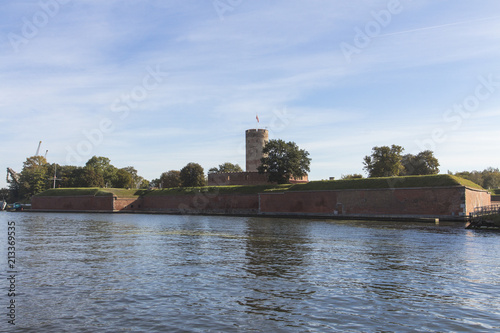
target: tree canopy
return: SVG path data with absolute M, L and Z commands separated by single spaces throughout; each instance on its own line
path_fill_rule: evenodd
M 276 182 L 279 184 L 289 183 L 291 178 L 301 178 L 307 175 L 310 170 L 310 164 L 311 160 L 308 152 L 300 148 L 293 142 L 286 142 L 280 139 L 276 140 L 270 140 L 265 146 L 263 150 L 264 157 L 261 160 L 261 164 L 258 168 L 258 173 L 267 173 L 269 182 Z
M 181 179 L 181 172 L 176 170 L 171 170 L 161 174 L 159 181 L 159 185 L 163 188 L 172 188 L 181 187 L 182 184 Z
M 113 187 L 118 188 L 135 188 L 130 185 L 134 184 L 132 174 L 124 168 L 120 169 L 118 169 L 115 175 L 114 184 L 113 182 Z
M 471 172 L 467 171 L 459 172 L 455 173 L 455 175 L 469 180 L 481 186 L 486 189 L 496 189 L 500 188 L 500 171 L 498 168 L 494 168 L 490 167 L 482 171 L 477 171 L 475 170 Z
M 42 155 L 28 157 L 23 164 L 23 168 L 19 174 L 19 184 L 13 180 L 9 181 L 10 193 L 9 200 L 29 200 L 31 196 L 44 191 L 54 186 L 54 175 L 56 178 L 56 187 L 64 188 L 73 187 L 100 187 L 133 188 L 146 187 L 149 183 L 142 177 L 137 175 L 137 171 L 132 167 L 128 167 L 120 169 L 114 167 L 106 157 L 94 156 L 88 160 L 84 167 L 72 166 L 61 166 L 57 164 L 49 164 Z
M 209 173 L 220 173 L 239 172 L 243 172 L 242 168 L 237 164 L 233 164 L 229 162 L 226 162 L 222 164 L 218 167 L 214 167 L 210 169 L 209 168 Z
M 370 177 L 386 177 L 412 175 L 430 175 L 439 173 L 439 163 L 433 152 L 429 150 L 423 151 L 415 155 L 410 154 L 402 155 L 404 148 L 397 145 L 392 145 L 391 147 L 387 146 L 377 147 L 372 147 L 372 155 L 364 157 L 364 168 L 368 173 Z
M 116 173 L 118 169 L 111 164 L 109 158 L 99 156 L 94 156 L 88 160 L 85 166 L 84 176 L 90 186 L 88 187 L 113 187 L 115 181 Z
M 404 167 L 404 175 L 430 175 L 439 173 L 439 164 L 438 160 L 434 155 L 432 151 L 426 150 L 416 155 L 408 154 L 403 156 L 402 163 Z
M 125 171 L 129 173 L 131 177 L 128 187 L 135 189 L 143 188 L 147 188 L 149 185 L 149 181 L 145 180 L 142 176 L 139 176 L 137 171 L 134 167 L 130 166 L 127 166 L 127 167 L 120 169 Z M 112 186 L 115 187 L 120 187 L 118 186 Z
M 403 147 L 396 145 L 392 145 L 391 147 L 385 146 L 372 148 L 372 155 L 364 157 L 364 168 L 368 173 L 370 177 L 384 177 L 399 176 L 403 172 L 404 168 L 402 161 L 402 153 L 405 149 Z
M 42 192 L 48 188 L 48 163 L 43 156 L 33 156 L 27 158 L 23 165 L 23 169 L 19 177 L 19 184 L 13 184 L 11 188 L 17 192 L 21 199 L 29 199 L 33 195 Z
M 189 163 L 181 169 L 180 173 L 181 185 L 184 187 L 190 187 L 205 186 L 206 184 L 204 173 L 204 170 L 202 166 L 196 163 Z

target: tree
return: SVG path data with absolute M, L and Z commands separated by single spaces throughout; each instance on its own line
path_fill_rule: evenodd
M 23 170 L 28 169 L 36 169 L 42 167 L 46 167 L 48 164 L 47 160 L 42 156 L 38 155 L 36 156 L 28 157 L 24 163 L 23 164 Z
M 263 150 L 264 157 L 261 160 L 261 164 L 258 168 L 258 173 L 267 173 L 269 182 L 276 182 L 279 184 L 288 184 L 291 178 L 301 178 L 307 175 L 310 170 L 310 164 L 311 160 L 307 151 L 301 149 L 293 142 L 286 142 L 280 139 L 276 140 L 270 140 L 265 146 Z
M 140 189 L 149 189 L 150 187 L 150 181 L 146 179 L 143 179 L 140 186 Z
M 131 175 L 131 179 L 130 183 L 128 187 L 136 189 L 143 188 L 144 186 L 145 179 L 143 177 L 139 176 L 137 171 L 134 167 L 130 166 L 123 168 L 122 169 L 126 171 Z M 146 186 L 146 188 L 149 184 L 149 181 Z
M 9 189 L 10 197 L 9 201 L 19 201 L 21 198 L 21 187 L 19 182 L 19 178 L 13 178 L 16 176 L 9 177 L 9 172 L 7 178 L 7 182 L 9 185 Z
M 195 163 L 188 163 L 185 167 L 181 169 L 180 174 L 181 183 L 183 187 L 189 187 L 204 186 L 206 183 L 204 175 L 204 169 L 199 164 Z
M 12 196 L 13 194 L 11 190 L 7 188 L 4 188 L 0 189 L 0 200 L 10 202 L 16 201 L 16 199 Z
M 402 163 L 404 167 L 404 175 L 430 175 L 439 173 L 439 164 L 438 160 L 434 156 L 433 152 L 429 150 L 421 152 L 415 156 L 411 154 L 404 155 L 402 159 Z
M 159 188 L 160 186 L 160 179 L 158 178 L 154 178 L 156 179 L 152 179 L 149 184 L 151 188 Z
M 10 189 L 5 188 L 1 188 L 0 191 L 0 197 L 5 198 L 6 198 L 10 195 L 9 190 Z
M 401 146 L 396 145 L 392 145 L 391 147 L 386 146 L 378 147 L 373 147 L 371 156 L 365 156 L 363 164 L 365 165 L 364 168 L 368 173 L 370 177 L 387 177 L 398 176 L 404 171 L 404 167 L 402 163 L 402 155 L 401 155 L 404 150 Z
M 494 189 L 500 187 L 500 171 L 498 168 L 494 168 L 490 167 L 482 171 L 477 171 L 475 170 L 471 172 L 467 171 L 459 172 L 455 173 L 456 176 L 467 179 L 481 186 L 486 189 Z
M 209 173 L 220 173 L 239 172 L 243 172 L 242 168 L 237 164 L 233 164 L 229 162 L 226 162 L 218 166 L 218 168 L 214 167 L 209 170 Z
M 110 164 L 110 159 L 105 157 L 98 156 L 94 156 L 88 160 L 85 167 L 92 168 L 94 173 L 96 173 L 95 177 L 96 179 L 102 176 L 102 184 L 104 185 L 98 187 L 111 187 L 115 179 L 116 173 L 118 169 Z M 97 183 L 101 184 L 100 179 Z M 90 186 L 88 187 L 94 187 L 94 185 Z M 92 182 L 93 184 L 96 182 Z
M 87 170 L 83 167 L 71 167 L 67 169 L 66 170 L 63 166 L 62 177 L 64 186 L 60 186 L 63 187 L 89 187 L 85 175 Z M 65 172 L 67 172 L 67 178 L 65 178 Z
M 90 166 L 97 170 L 100 170 L 104 172 L 107 168 L 111 166 L 109 158 L 99 156 L 94 156 L 87 161 L 85 166 Z
M 19 196 L 23 199 L 28 200 L 34 195 L 44 191 L 49 188 L 48 169 L 49 165 L 46 160 L 43 156 L 33 156 L 28 158 L 23 164 L 23 169 L 20 174 L 19 179 Z
M 495 169 L 490 167 L 491 168 L 486 169 L 482 172 L 483 174 L 483 182 L 482 187 L 486 189 L 496 189 L 500 188 L 500 172 L 498 168 Z
M 170 171 L 162 173 L 159 180 L 159 185 L 163 188 L 172 188 L 181 187 L 182 184 L 181 179 L 181 172 L 176 170 L 170 170 Z
M 72 166 L 61 166 L 57 165 L 57 178 L 60 179 L 57 183 L 59 187 L 63 188 L 74 187 L 85 187 L 86 185 L 83 181 L 83 176 L 84 170 L 82 167 Z M 52 172 L 50 176 L 53 176 L 53 170 Z
M 105 182 L 104 178 L 103 173 L 102 171 L 91 166 L 86 166 L 83 168 L 83 172 L 81 176 L 82 182 L 82 187 L 97 187 L 101 188 L 105 187 Z
M 118 188 L 129 188 L 133 182 L 133 177 L 130 172 L 126 171 L 128 170 L 121 168 L 123 169 L 118 169 L 116 173 L 115 178 L 113 185 L 113 187 Z

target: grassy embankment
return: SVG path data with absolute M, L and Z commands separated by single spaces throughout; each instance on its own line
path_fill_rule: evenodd
M 39 196 L 90 196 L 102 196 L 115 195 L 119 197 L 126 197 L 124 198 L 133 197 L 138 197 L 144 195 L 149 190 L 133 190 L 125 189 L 103 188 L 61 188 L 59 189 L 50 189 L 36 195 Z
M 143 196 L 166 196 L 187 195 L 199 193 L 216 194 L 254 194 L 266 192 L 301 191 L 335 190 L 358 189 L 412 188 L 419 187 L 465 186 L 478 189 L 482 189 L 482 187 L 465 179 L 450 175 L 433 175 L 431 176 L 418 176 L 356 179 L 325 181 L 314 181 L 304 184 L 294 184 L 278 185 L 274 184 L 266 185 L 242 186 L 212 186 L 188 188 L 174 188 L 158 190 L 144 190 L 84 188 L 75 188 L 51 189 L 41 193 L 37 196 L 62 196 L 93 195 L 97 196 L 114 195 L 124 198 L 131 198 Z

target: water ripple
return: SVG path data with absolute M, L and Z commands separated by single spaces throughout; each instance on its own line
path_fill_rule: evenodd
M 3 235 L 7 219 L 15 219 L 19 237 L 17 254 L 19 266 L 16 298 L 18 327 L 24 332 L 334 332 L 441 332 L 446 331 L 483 332 L 500 330 L 500 249 L 499 234 L 465 231 L 461 225 L 441 225 L 383 222 L 291 220 L 224 217 L 74 214 L 7 214 L 0 214 Z M 6 248 L 2 247 L 0 264 L 6 267 Z M 5 268 L 0 277 L 5 281 Z

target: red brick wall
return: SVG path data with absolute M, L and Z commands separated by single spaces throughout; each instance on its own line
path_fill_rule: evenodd
M 205 194 L 201 193 L 198 195 L 172 196 L 150 196 L 144 197 L 143 206 L 146 211 L 162 211 L 175 213 L 179 212 L 202 213 L 257 213 L 259 208 L 258 195 L 225 195 Z
M 468 213 L 473 207 L 487 204 L 486 191 L 471 191 L 462 187 L 450 187 L 446 188 L 422 188 L 400 189 L 352 190 L 301 192 L 287 192 L 279 194 L 260 193 L 260 213 L 290 213 L 313 214 L 334 214 L 336 210 L 338 214 L 345 215 L 361 216 L 365 215 L 420 216 L 445 217 L 458 217 Z M 465 191 L 472 202 L 465 208 Z
M 479 190 L 469 189 L 468 189 L 465 194 L 466 202 L 466 213 L 467 215 L 472 212 L 473 212 L 475 207 L 488 206 L 492 204 L 491 200 L 491 196 L 489 192 Z
M 34 196 L 31 201 L 32 209 L 45 210 L 53 210 L 76 211 L 111 211 L 113 208 L 113 196 L 54 196 L 40 197 Z
M 143 198 L 117 198 L 115 197 L 114 201 L 114 205 L 113 207 L 115 211 L 134 211 L 141 210 L 143 207 Z
M 458 217 L 468 215 L 475 207 L 491 205 L 491 196 L 485 191 L 480 191 L 458 186 L 459 187 L 357 190 L 319 191 L 252 194 L 246 195 L 225 195 L 200 193 L 196 195 L 172 196 L 148 196 L 140 198 L 116 198 L 112 196 L 38 197 L 32 197 L 32 210 L 90 211 L 155 211 L 169 213 L 187 213 L 254 214 L 258 213 L 281 214 L 315 214 L 332 215 L 336 213 L 340 215 L 351 216 L 401 216 Z

